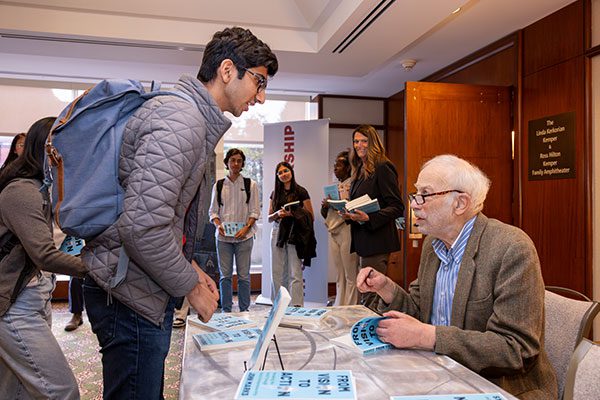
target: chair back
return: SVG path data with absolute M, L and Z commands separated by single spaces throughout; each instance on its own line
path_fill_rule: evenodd
M 562 399 L 569 363 L 576 347 L 589 332 L 594 318 L 600 310 L 600 305 L 593 301 L 583 301 L 571 299 L 546 290 L 545 295 L 545 348 L 550 361 L 556 372 L 558 387 L 558 398 Z
M 577 347 L 571 359 L 565 385 L 564 400 L 587 400 L 600 399 L 600 346 L 593 343 L 584 338 Z

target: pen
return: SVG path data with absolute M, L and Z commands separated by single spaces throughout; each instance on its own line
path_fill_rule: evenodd
M 280 322 L 279 325 L 281 327 L 295 329 L 301 330 L 302 329 L 302 325 L 301 324 L 289 323 Z

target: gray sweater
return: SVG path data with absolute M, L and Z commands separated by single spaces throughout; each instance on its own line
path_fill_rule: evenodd
M 11 232 L 18 237 L 22 244 L 15 246 L 12 250 L 0 263 L 0 316 L 5 314 L 11 304 L 10 298 L 14 290 L 19 276 L 26 266 L 26 256 L 29 255 L 34 267 L 29 269 L 17 292 L 21 291 L 34 276 L 41 270 L 82 277 L 86 272 L 84 264 L 77 258 L 66 254 L 56 249 L 52 236 L 51 211 L 47 192 L 40 192 L 41 182 L 33 179 L 19 179 L 8 184 L 0 194 L 0 237 Z
M 210 199 L 210 186 L 205 175 L 207 160 L 213 155 L 216 144 L 231 125 L 200 81 L 190 76 L 183 76 L 174 89 L 187 94 L 194 103 L 175 96 L 158 96 L 144 103 L 129 120 L 125 129 L 119 167 L 119 176 L 125 191 L 123 211 L 117 222 L 88 244 L 82 253 L 83 260 L 89 268 L 91 277 L 106 291 L 121 302 L 158 326 L 163 322 L 166 306 L 170 297 L 180 297 L 186 295 L 198 282 L 198 276 L 181 251 L 185 215 L 193 199 Z M 121 243 L 125 248 L 130 260 L 124 281 L 115 288 L 110 288 L 111 278 L 115 276 Z M 197 195 L 198 190 L 207 192 L 208 196 Z M 191 231 L 195 233 L 195 224 L 188 224 Z

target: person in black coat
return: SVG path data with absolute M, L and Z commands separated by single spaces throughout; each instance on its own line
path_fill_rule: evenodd
M 350 190 L 350 201 L 366 194 L 372 199 L 377 199 L 381 210 L 367 214 L 362 211 L 344 212 L 340 214 L 351 226 L 352 243 L 350 252 L 356 252 L 360 258 L 360 268 L 370 266 L 385 274 L 387 270 L 388 259 L 390 253 L 400 250 L 400 244 L 395 223 L 396 218 L 403 216 L 404 208 L 397 182 L 398 176 L 395 166 L 386 156 L 384 147 L 375 129 L 369 125 L 360 125 L 353 133 L 353 149 L 350 160 L 352 167 L 352 184 Z M 366 293 L 361 296 L 361 303 L 370 308 L 377 306 L 378 296 L 373 293 Z

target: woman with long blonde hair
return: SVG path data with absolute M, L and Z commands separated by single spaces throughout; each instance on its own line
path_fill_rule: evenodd
M 360 256 L 360 267 L 370 266 L 385 274 L 390 253 L 400 250 L 400 245 L 395 220 L 399 217 L 403 216 L 404 208 L 397 182 L 398 176 L 396 169 L 392 162 L 387 158 L 383 144 L 375 128 L 369 125 L 359 125 L 352 134 L 353 148 L 350 159 L 353 179 L 350 191 L 350 201 L 366 194 L 372 199 L 378 199 L 379 210 L 368 214 L 359 210 L 341 213 L 341 216 L 351 224 L 352 241 L 351 250 Z M 361 298 L 361 303 L 370 308 L 377 308 L 378 296 L 373 293 L 364 293 Z

